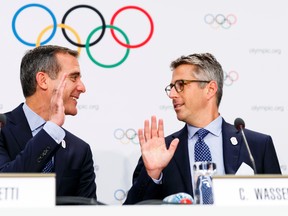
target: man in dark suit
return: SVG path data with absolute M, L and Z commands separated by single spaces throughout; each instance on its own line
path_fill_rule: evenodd
M 5 113 L 6 117 L 6 125 L 1 129 L 0 144 L 0 172 L 27 173 L 56 172 L 56 193 L 57 197 L 69 196 L 96 199 L 96 186 L 92 152 L 89 144 L 61 127 L 65 120 L 65 115 L 71 115 L 73 116 L 77 114 L 77 101 L 81 93 L 86 91 L 85 87 L 81 79 L 80 67 L 78 61 L 78 52 L 64 47 L 49 45 L 37 47 L 27 52 L 22 59 L 20 70 L 20 79 L 25 101 L 12 111 Z M 48 169 L 47 163 L 51 165 Z
M 151 116 L 151 125 L 149 120 L 144 120 L 144 129 L 138 129 L 138 135 L 142 154 L 134 171 L 132 186 L 128 192 L 124 205 L 142 203 L 148 200 L 162 200 L 166 197 L 173 194 L 184 192 L 193 196 L 193 185 L 192 181 L 193 177 L 193 164 L 196 160 L 194 150 L 195 144 L 198 138 L 197 131 L 201 128 L 207 129 L 209 133 L 205 136 L 204 141 L 208 146 L 211 152 L 212 162 L 216 163 L 217 175 L 234 174 L 240 173 L 253 174 L 254 165 L 251 161 L 243 139 L 240 132 L 232 125 L 228 123 L 223 119 L 218 110 L 221 100 L 223 92 L 223 71 L 221 66 L 212 54 L 208 53 L 194 54 L 180 57 L 171 63 L 171 68 L 173 72 L 171 83 L 165 89 L 166 93 L 172 101 L 178 120 L 182 121 L 186 124 L 181 130 L 164 138 L 164 126 L 162 118 L 157 121 L 155 116 Z M 257 174 L 281 174 L 280 168 L 277 156 L 271 136 L 254 131 L 244 129 L 256 166 Z

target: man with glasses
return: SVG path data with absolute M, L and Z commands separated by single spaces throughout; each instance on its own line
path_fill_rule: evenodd
M 142 154 L 134 171 L 133 176 L 133 184 L 128 193 L 124 204 L 133 204 L 142 203 L 146 201 L 161 200 L 168 196 L 182 192 L 187 193 L 193 196 L 192 179 L 192 173 L 193 165 L 196 160 L 194 150 L 195 144 L 198 139 L 198 129 L 206 129 L 207 134 L 202 140 L 207 145 L 212 158 L 212 161 L 216 163 L 217 175 L 236 174 L 239 168 L 246 165 L 252 170 L 253 166 L 241 134 L 234 126 L 226 122 L 219 112 L 219 107 L 223 92 L 223 72 L 222 67 L 212 54 L 206 53 L 202 53 L 180 57 L 171 63 L 172 77 L 172 81 L 165 89 L 168 96 L 172 101 L 175 112 L 179 121 L 183 121 L 185 125 L 182 129 L 166 137 L 164 135 L 164 127 L 162 118 L 157 121 L 155 116 L 151 116 L 151 123 L 148 119 L 144 121 L 144 129 L 139 129 L 138 134 Z M 280 168 L 276 152 L 271 136 L 246 129 L 245 133 L 256 164 L 257 174 L 281 174 Z

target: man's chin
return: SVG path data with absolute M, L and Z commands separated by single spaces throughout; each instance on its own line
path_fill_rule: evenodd
M 77 115 L 78 111 L 77 113 L 77 110 L 73 111 L 65 111 L 65 115 L 69 115 L 73 116 Z
M 183 121 L 184 119 L 182 115 L 179 114 L 181 113 L 176 113 L 177 118 L 179 121 Z

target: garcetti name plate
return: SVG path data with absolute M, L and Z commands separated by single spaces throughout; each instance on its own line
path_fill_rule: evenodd
M 32 174 L 27 173 L 23 174 L 15 173 L 0 173 L 0 207 L 50 207 L 56 205 L 56 179 L 55 174 L 38 173 Z

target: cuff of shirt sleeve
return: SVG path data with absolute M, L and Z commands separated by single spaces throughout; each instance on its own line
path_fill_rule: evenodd
M 43 128 L 55 141 L 55 143 L 56 141 L 59 145 L 64 138 L 66 134 L 65 133 L 64 129 L 59 126 L 56 124 L 50 121 L 47 121 L 45 125 L 44 124 Z
M 152 178 L 153 182 L 156 184 L 162 184 L 162 181 L 163 173 L 161 172 L 159 179 L 156 179 Z

